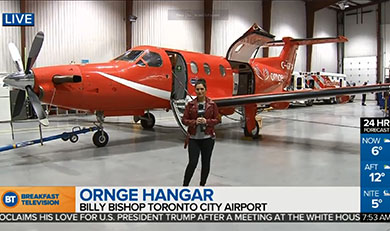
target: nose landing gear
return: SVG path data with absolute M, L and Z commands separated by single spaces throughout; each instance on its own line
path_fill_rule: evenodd
M 95 132 L 92 139 L 94 144 L 98 147 L 103 147 L 107 145 L 105 144 L 107 144 L 109 140 L 109 136 L 108 135 L 105 131 L 101 130 L 97 130 L 99 131 Z
M 98 131 L 94 133 L 93 137 L 92 138 L 93 143 L 98 147 L 102 147 L 106 146 L 109 140 L 109 136 L 108 135 L 103 129 L 104 115 L 102 111 L 97 111 L 96 114 L 96 116 L 98 124 L 94 124 L 98 127 Z

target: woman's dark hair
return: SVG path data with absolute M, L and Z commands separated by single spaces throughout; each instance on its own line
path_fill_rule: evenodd
M 201 84 L 206 88 L 204 89 L 207 89 L 206 82 L 206 80 L 202 78 L 199 79 L 198 78 L 195 84 L 195 86 L 196 88 L 196 85 Z

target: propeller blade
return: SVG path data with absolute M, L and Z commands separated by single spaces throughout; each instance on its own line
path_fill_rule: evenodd
M 34 92 L 30 86 L 27 86 L 26 89 L 27 93 L 29 97 L 35 112 L 37 114 L 39 121 L 42 125 L 47 126 L 49 125 L 49 120 L 48 122 L 47 116 L 43 109 L 40 101 L 38 97 Z
M 17 96 L 15 102 L 15 103 L 11 109 L 11 117 L 13 118 L 19 115 L 20 114 L 22 109 L 24 105 L 25 99 L 25 91 L 21 90 L 18 90 Z
M 24 71 L 24 69 L 21 57 L 18 49 L 14 43 L 9 43 L 8 45 L 10 53 L 12 58 L 15 63 L 17 69 L 19 73 L 25 72 Z
M 26 69 L 25 73 L 28 74 L 32 66 L 33 66 L 40 51 L 43 43 L 44 37 L 44 33 L 41 31 L 39 31 L 36 35 L 32 44 L 29 54 L 27 62 Z

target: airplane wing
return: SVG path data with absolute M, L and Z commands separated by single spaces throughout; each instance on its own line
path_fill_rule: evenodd
M 261 93 L 257 94 L 243 95 L 227 97 L 211 97 L 214 102 L 220 107 L 236 106 L 248 104 L 259 103 L 286 102 L 296 100 L 317 98 L 320 97 L 332 96 L 347 95 L 365 93 L 390 91 L 390 84 L 379 84 L 377 85 L 370 85 L 354 87 L 347 87 L 327 89 L 313 90 L 305 90 L 284 92 Z

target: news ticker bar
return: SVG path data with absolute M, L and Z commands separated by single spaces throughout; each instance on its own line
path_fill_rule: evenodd
M 390 118 L 380 118 L 376 117 L 374 118 L 361 118 L 360 124 L 361 132 L 360 152 L 361 162 L 361 172 L 360 176 L 361 194 L 361 207 L 360 211 L 364 213 L 390 213 Z
M 197 222 L 238 222 L 242 223 L 291 222 L 297 223 L 302 222 L 333 222 L 342 223 L 379 222 L 390 222 L 390 213 L 0 213 L 0 222 L 74 222 L 124 222 L 172 222 L 176 223 Z

